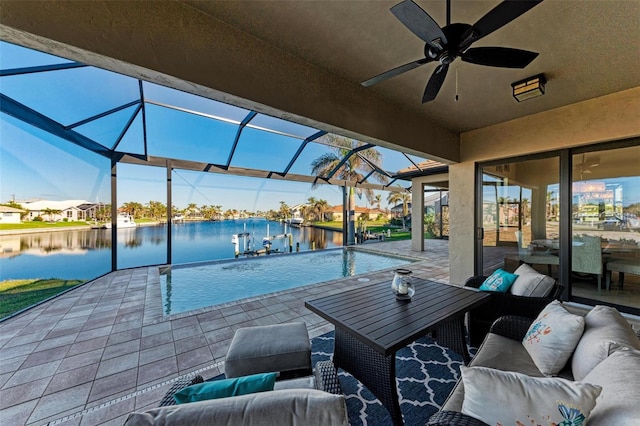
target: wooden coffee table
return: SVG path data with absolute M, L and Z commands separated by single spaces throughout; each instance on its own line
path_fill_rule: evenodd
M 307 301 L 304 306 L 335 325 L 335 345 L 333 361 L 336 366 L 350 373 L 367 387 L 390 412 L 394 424 L 403 425 L 395 378 L 395 355 L 398 350 L 430 332 L 437 341 L 462 355 L 466 363 L 469 359 L 465 338 L 464 313 L 486 302 L 490 294 L 422 279 L 414 278 L 416 293 L 410 302 L 397 300 L 392 293 L 390 281 L 364 286 L 337 294 Z

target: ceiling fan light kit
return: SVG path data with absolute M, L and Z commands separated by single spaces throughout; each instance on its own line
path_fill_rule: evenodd
M 511 84 L 513 92 L 513 97 L 519 102 L 540 96 L 544 94 L 546 81 L 544 74 L 539 74 Z
M 390 8 L 393 15 L 408 29 L 425 43 L 424 58 L 402 65 L 378 75 L 361 83 L 366 88 L 433 61 L 439 63 L 429 79 L 422 98 L 422 104 L 434 100 L 443 85 L 450 64 L 459 57 L 463 61 L 480 65 L 507 68 L 524 68 L 537 57 L 538 53 L 517 49 L 501 47 L 483 47 L 471 48 L 472 44 L 517 18 L 539 4 L 543 0 L 504 0 L 472 25 L 460 23 L 450 23 L 450 0 L 447 0 L 447 25 L 441 28 L 430 15 L 411 0 L 406 0 Z

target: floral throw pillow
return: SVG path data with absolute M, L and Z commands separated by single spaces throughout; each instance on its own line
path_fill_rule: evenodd
M 461 371 L 464 388 L 464 399 L 461 412 L 476 418 L 490 425 L 568 425 L 576 426 L 584 424 L 596 405 L 596 401 L 602 390 L 601 386 L 558 378 L 535 378 L 519 373 L 502 371 L 484 367 L 462 367 Z
M 566 364 L 576 347 L 583 333 L 585 321 L 582 316 L 569 313 L 559 301 L 554 301 L 546 306 L 529 328 L 522 342 L 525 348 L 540 372 L 546 376 L 556 375 Z
M 497 269 L 485 280 L 479 288 L 480 291 L 506 292 L 511 286 L 518 277 L 519 276 L 505 271 L 501 269 Z

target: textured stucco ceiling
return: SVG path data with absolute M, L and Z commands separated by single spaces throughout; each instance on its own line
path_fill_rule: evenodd
M 426 83 L 437 64 L 430 63 L 368 89 L 384 99 L 423 116 L 455 132 L 464 132 L 635 87 L 640 85 L 640 2 L 635 0 L 580 1 L 546 0 L 514 21 L 479 41 L 473 46 L 503 46 L 540 52 L 539 56 L 525 69 L 506 69 L 481 66 L 455 60 L 436 100 L 423 105 L 420 101 Z M 187 4 L 238 29 L 322 68 L 346 80 L 358 83 L 387 70 L 423 57 L 423 43 L 394 17 L 388 9 L 399 1 L 198 1 L 186 0 Z M 542 72 L 548 79 L 546 96 L 518 104 L 511 96 L 511 83 Z M 495 0 L 453 0 L 451 4 L 452 22 L 474 23 L 499 2 Z M 415 0 L 442 27 L 446 22 L 446 1 L 435 1 Z M 455 101 L 457 69 L 459 101 Z

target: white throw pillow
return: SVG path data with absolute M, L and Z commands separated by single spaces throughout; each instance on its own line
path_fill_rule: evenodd
M 510 288 L 509 290 L 511 294 L 519 296 L 534 297 L 545 297 L 549 295 L 552 289 L 555 284 L 555 280 L 551 277 L 540 273 L 527 264 L 526 263 L 519 266 L 514 273 L 518 277 Z
M 523 425 L 579 424 L 580 419 L 586 420 L 596 404 L 596 399 L 601 391 L 601 387 L 586 383 L 576 382 L 560 378 L 535 378 L 519 373 L 502 371 L 484 367 L 463 367 L 461 369 L 464 392 L 464 399 L 461 412 L 491 425 Z
M 588 426 L 637 426 L 640 422 L 640 351 L 628 348 L 618 349 L 599 364 L 581 381 L 603 387 L 602 391 L 596 402 L 596 406 L 590 414 Z
M 585 316 L 585 330 L 575 349 L 571 363 L 574 380 L 582 380 L 592 369 L 609 356 L 615 346 L 624 346 L 640 350 L 640 341 L 627 320 L 613 307 L 598 305 L 591 309 Z
M 547 376 L 554 376 L 564 367 L 571 356 L 584 330 L 584 320 L 582 316 L 569 313 L 559 301 L 553 301 L 544 308 L 529 328 L 522 342 L 526 350 L 541 373 Z

